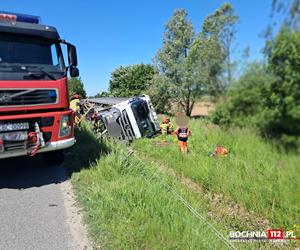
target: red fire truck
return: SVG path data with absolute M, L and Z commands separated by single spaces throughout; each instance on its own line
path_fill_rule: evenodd
M 75 143 L 73 125 L 74 114 L 69 108 L 69 101 L 67 81 L 67 72 L 72 77 L 78 77 L 76 47 L 61 39 L 56 29 L 50 26 L 40 24 L 40 18 L 35 16 L 2 12 L 0 10 L 0 159 L 28 155 L 32 156 L 41 152 L 47 161 L 53 163 L 63 161 L 63 155 L 62 150 L 70 147 Z M 64 53 L 68 56 L 68 66 L 64 62 Z M 61 45 L 65 46 L 67 52 L 63 53 Z

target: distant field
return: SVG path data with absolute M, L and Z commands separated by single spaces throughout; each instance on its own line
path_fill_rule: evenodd
M 209 100 L 205 100 L 201 101 L 197 101 L 194 105 L 191 113 L 191 117 L 204 117 L 208 116 L 210 112 L 212 112 L 215 108 L 215 103 Z M 175 113 L 179 111 L 180 109 L 176 103 L 173 103 L 171 106 L 172 113 Z
M 201 102 L 196 102 L 192 110 L 191 116 L 194 117 L 204 117 L 209 115 L 209 113 L 213 111 L 215 107 L 215 104 L 212 102 L 206 101 L 208 102 L 203 101 Z
M 186 200 L 198 213 L 227 239 L 230 230 L 252 230 L 267 229 L 267 227 L 282 227 L 292 229 L 295 224 L 299 224 L 299 196 L 296 191 L 299 187 L 298 156 L 279 153 L 248 130 L 231 130 L 226 132 L 203 121 L 191 121 L 191 129 L 193 134 L 190 140 L 190 153 L 183 157 L 178 151 L 176 140 L 173 136 L 138 140 L 130 148 L 107 141 L 99 140 L 84 126 L 77 134 L 78 142 L 68 156 L 66 164 L 69 168 L 77 198 L 83 208 L 85 219 L 96 247 L 107 249 L 228 249 L 227 245 L 211 230 L 207 224 L 195 216 L 177 197 L 170 188 Z M 213 150 L 216 144 L 221 144 L 229 148 L 231 154 L 226 158 L 208 157 L 208 152 Z M 267 243 L 231 243 L 239 249 L 274 249 L 274 246 Z M 286 245 L 282 248 L 290 249 L 292 245 Z

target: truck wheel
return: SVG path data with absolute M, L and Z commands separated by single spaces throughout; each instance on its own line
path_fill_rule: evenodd
M 42 154 L 44 160 L 47 165 L 59 165 L 63 163 L 65 156 L 63 152 L 64 151 L 54 151 L 50 152 L 47 152 Z

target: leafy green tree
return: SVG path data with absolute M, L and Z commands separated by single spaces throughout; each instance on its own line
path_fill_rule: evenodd
M 193 100 L 195 100 L 201 95 L 215 95 L 221 92 L 223 88 L 222 88 L 220 79 L 219 79 L 222 72 L 222 62 L 224 61 L 224 57 L 221 46 L 218 40 L 210 37 L 206 37 L 201 33 L 195 40 L 191 47 L 186 66 L 187 67 L 186 80 L 189 84 L 191 90 L 192 89 Z
M 296 147 L 300 145 L 300 76 L 299 68 L 300 66 L 300 31 L 294 31 L 290 29 L 283 28 L 276 37 L 270 50 L 267 66 L 262 68 L 252 64 L 240 78 L 237 84 L 232 87 L 229 92 L 226 101 L 219 105 L 212 117 L 213 121 L 220 124 L 233 124 L 241 126 L 256 126 L 263 135 L 279 139 L 286 147 Z
M 273 13 L 280 13 L 284 15 L 284 23 L 283 25 L 296 30 L 300 28 L 300 0 L 273 0 L 272 3 L 272 7 Z
M 202 33 L 204 37 L 217 40 L 220 44 L 221 51 L 215 51 L 224 57 L 223 62 L 223 68 L 225 75 L 224 80 L 225 78 L 225 83 L 222 85 L 228 86 L 232 83 L 233 75 L 234 64 L 231 57 L 232 50 L 232 46 L 235 36 L 236 31 L 235 26 L 239 18 L 234 12 L 232 5 L 228 3 L 224 3 L 220 8 L 206 18 L 203 25 L 203 29 Z
M 190 47 L 194 39 L 194 33 L 192 24 L 187 18 L 187 11 L 180 9 L 182 10 L 176 10 L 171 18 L 167 23 L 165 27 L 165 31 L 163 41 L 163 46 L 158 52 L 155 59 L 158 68 L 162 75 L 167 76 L 170 80 L 170 87 L 172 90 L 170 93 L 169 100 L 173 100 L 179 103 L 184 109 L 187 115 L 190 115 L 192 106 L 193 105 L 192 92 L 191 84 L 186 82 L 186 63 Z
M 288 144 L 299 143 L 300 131 L 300 70 L 299 72 L 300 64 L 300 31 L 294 31 L 289 29 L 283 28 L 276 37 L 268 59 L 269 69 L 276 77 L 276 81 L 272 82 L 268 90 L 266 99 L 265 100 L 265 106 L 264 117 L 262 125 L 265 132 L 274 136 L 279 136 Z
M 78 78 L 69 78 L 68 80 L 69 96 L 72 97 L 75 93 L 79 93 L 80 94 L 82 98 L 86 98 L 86 92 L 84 88 L 84 85 L 80 77 Z
M 232 125 L 244 127 L 245 126 L 250 126 L 260 128 L 263 118 L 262 113 L 265 107 L 264 100 L 267 95 L 267 91 L 270 87 L 271 83 L 275 81 L 275 77 L 271 73 L 267 72 L 267 66 L 261 63 L 253 63 L 249 64 L 244 72 L 240 77 L 229 89 L 225 100 L 222 100 L 217 106 L 215 112 L 212 113 L 212 121 L 218 124 L 227 126 Z
M 166 25 L 165 30 L 163 45 L 157 54 L 155 59 L 160 73 L 170 79 L 170 100 L 180 104 L 185 111 L 186 115 L 190 116 L 195 102 L 202 94 L 211 94 L 215 95 L 224 89 L 220 78 L 226 67 L 226 76 L 227 82 L 232 80 L 232 65 L 230 57 L 231 46 L 234 36 L 234 25 L 237 19 L 230 4 L 224 4 L 211 15 L 206 18 L 204 22 L 202 31 L 195 37 L 193 27 L 191 23 L 187 18 L 187 12 L 184 10 L 176 10 L 173 15 Z
M 264 32 L 264 36 L 266 41 L 264 49 L 264 53 L 267 57 L 271 52 L 272 47 L 275 40 L 274 35 L 274 30 L 279 30 L 283 27 L 294 30 L 294 31 L 299 30 L 300 26 L 300 0 L 272 0 L 272 4 L 271 23 L 269 24 Z
M 172 96 L 172 89 L 169 87 L 172 85 L 169 78 L 163 75 L 161 75 L 155 74 L 151 82 L 151 88 L 145 93 L 148 94 L 151 98 L 151 100 L 155 108 L 156 112 L 161 113 L 169 113 L 167 112 L 171 109 L 170 102 L 170 96 Z
M 98 93 L 93 97 L 96 98 L 102 97 L 106 97 L 110 96 L 110 93 L 106 91 L 103 91 Z
M 122 66 L 118 68 L 111 74 L 111 78 L 109 84 L 109 92 L 114 96 L 123 97 L 127 97 L 139 95 L 144 93 L 148 89 L 150 84 L 153 77 L 156 73 L 156 71 L 152 65 L 148 64 L 138 64 L 136 65 L 132 65 L 124 67 Z

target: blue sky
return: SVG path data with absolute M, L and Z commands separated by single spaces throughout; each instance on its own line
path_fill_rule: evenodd
M 88 95 L 93 95 L 101 91 L 107 90 L 110 74 L 117 66 L 141 63 L 151 63 L 153 56 L 161 46 L 164 29 L 164 25 L 171 16 L 175 9 L 182 8 L 187 10 L 197 32 L 198 32 L 205 17 L 221 5 L 225 1 L 217 0 L 163 0 L 141 1 L 136 0 L 120 1 L 113 0 L 109 1 L 91 0 L 80 1 L 60 0 L 43 1 L 39 0 L 0 0 L 0 10 L 37 15 L 41 16 L 42 23 L 55 26 L 60 33 L 61 37 L 76 45 L 78 52 L 80 73 L 85 85 Z M 241 17 L 237 26 L 236 47 L 236 54 L 247 46 L 251 47 L 251 60 L 262 58 L 260 51 L 264 44 L 264 40 L 260 35 L 270 22 L 271 0 L 254 0 L 250 1 L 240 0 L 227 1 L 234 6 L 236 13 Z

